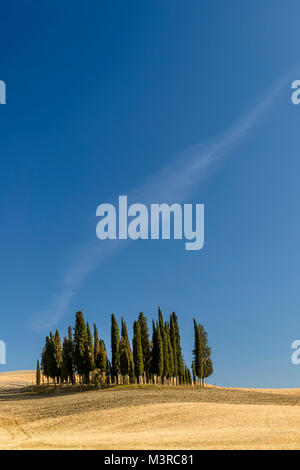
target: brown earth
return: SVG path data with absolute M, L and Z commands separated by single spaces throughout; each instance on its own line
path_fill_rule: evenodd
M 53 387 L 48 393 L 37 394 L 32 387 L 25 387 L 34 383 L 34 371 L 20 371 L 0 374 L 0 449 L 7 449 L 262 449 L 300 449 L 300 389 L 265 390 L 253 389 L 233 389 L 207 386 L 204 390 L 197 387 L 124 387 L 84 391 L 57 388 Z

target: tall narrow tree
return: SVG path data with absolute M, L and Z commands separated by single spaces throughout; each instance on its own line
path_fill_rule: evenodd
M 172 326 L 171 337 L 174 337 L 175 351 L 175 357 L 177 373 L 180 379 L 180 382 L 184 381 L 184 365 L 181 346 L 181 341 L 179 328 L 178 323 L 177 316 L 174 311 L 171 316 L 172 322 Z
M 167 340 L 168 351 L 169 369 L 169 373 L 168 378 L 172 377 L 175 375 L 174 360 L 174 355 L 173 348 L 171 342 L 170 328 L 168 322 L 166 322 L 165 325 L 165 332 Z
M 193 360 L 192 365 L 192 369 L 193 379 L 194 385 L 196 385 L 197 379 L 196 374 L 195 363 Z
M 41 377 L 40 368 L 39 360 L 37 360 L 36 376 L 36 385 L 39 386 L 41 381 Z
M 58 384 L 61 380 L 62 372 L 62 347 L 60 335 L 58 330 L 57 329 L 53 338 L 54 354 L 56 372 L 55 376 Z
M 94 355 L 94 346 L 93 339 L 90 327 L 88 321 L 86 326 L 87 330 L 87 340 L 86 361 L 86 371 L 85 373 L 86 383 L 90 383 L 90 372 L 94 371 L 95 366 Z
M 200 329 L 195 319 L 193 320 L 194 324 L 194 348 L 193 352 L 195 368 L 196 374 L 200 381 L 200 383 L 202 382 L 204 374 L 204 365 L 203 350 L 202 337 Z
M 72 328 L 70 325 L 68 328 L 68 337 L 64 337 L 62 356 L 62 380 L 68 382 L 74 383 L 74 369 L 73 358 L 74 354 L 73 347 L 73 339 Z
M 149 337 L 149 328 L 148 330 L 147 320 L 142 311 L 139 315 L 139 319 L 138 320 L 140 325 L 141 333 L 141 339 L 143 358 L 144 370 L 146 373 L 147 379 L 149 380 L 151 372 L 151 343 Z
M 171 344 L 173 352 L 173 358 L 174 364 L 173 373 L 174 377 L 177 377 L 178 375 L 178 370 L 177 351 L 177 343 L 176 330 L 174 322 L 174 318 L 172 314 L 170 317 L 170 336 Z
M 74 338 L 74 361 L 76 369 L 81 379 L 84 377 L 86 378 L 87 362 L 87 356 L 88 342 L 86 326 L 82 312 L 78 311 L 76 314 L 76 320 Z
M 112 360 L 112 373 L 116 380 L 118 378 L 117 377 L 120 372 L 120 337 L 118 325 L 115 317 L 112 313 L 111 320 L 111 338 Z
M 126 342 L 126 341 L 123 336 L 120 341 L 119 349 L 120 351 L 120 371 L 124 381 L 125 376 L 129 375 L 130 371 L 130 357 L 128 349 Z
M 133 357 L 134 363 L 135 375 L 138 381 L 139 381 L 140 376 L 144 373 L 143 356 L 141 337 L 141 330 L 140 325 L 138 321 L 136 321 L 135 320 L 133 330 L 134 328 L 133 341 Z
M 95 368 L 100 369 L 100 342 L 97 327 L 95 323 L 94 326 L 94 358 Z
M 153 321 L 153 344 L 152 355 L 153 365 L 152 370 L 153 368 L 153 373 L 157 375 L 158 376 L 162 377 L 163 373 L 163 365 L 164 367 L 163 358 L 163 344 L 161 336 L 160 327 L 158 322 L 155 324 Z
M 159 325 L 160 332 L 163 346 L 163 377 L 169 377 L 169 356 L 168 341 L 166 332 L 164 326 L 164 322 L 162 313 L 160 307 L 158 307 L 158 311 Z
M 198 326 L 201 339 L 202 351 L 203 363 L 202 384 L 204 387 L 204 382 L 205 378 L 209 377 L 213 372 L 213 364 L 211 358 L 211 349 L 208 344 L 207 332 L 206 331 L 203 325 L 199 324 Z
M 45 345 L 42 352 L 41 357 L 41 366 L 43 373 L 43 374 L 47 379 L 47 380 L 49 384 L 49 379 L 51 376 L 50 365 L 51 359 L 50 344 L 50 340 L 49 336 L 47 336 L 45 341 Z
M 100 342 L 100 346 L 99 363 L 99 369 L 102 374 L 107 374 L 107 353 L 104 341 L 101 338 Z
M 125 342 L 127 348 L 129 360 L 129 372 L 128 374 L 130 378 L 131 384 L 134 380 L 134 369 L 133 354 L 130 343 L 128 335 L 126 323 L 123 317 L 122 317 L 121 321 L 122 323 L 121 338 L 123 338 Z

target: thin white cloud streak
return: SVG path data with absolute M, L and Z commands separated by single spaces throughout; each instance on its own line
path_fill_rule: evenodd
M 215 167 L 217 162 L 224 158 L 228 151 L 246 135 L 270 109 L 290 74 L 285 74 L 277 83 L 264 99 L 243 116 L 233 127 L 223 134 L 213 139 L 204 145 L 194 145 L 184 150 L 165 167 L 153 175 L 147 178 L 141 186 L 129 191 L 128 196 L 135 202 L 181 202 L 191 195 L 200 181 L 207 177 L 211 169 Z M 102 242 L 96 239 L 94 242 L 86 245 L 77 260 L 66 272 L 62 280 L 59 293 L 53 297 L 50 307 L 40 312 L 32 317 L 31 325 L 32 329 L 37 330 L 51 328 L 57 324 L 65 314 L 75 294 L 90 273 L 99 267 L 101 261 L 105 258 L 114 254 L 129 242 L 116 240 Z

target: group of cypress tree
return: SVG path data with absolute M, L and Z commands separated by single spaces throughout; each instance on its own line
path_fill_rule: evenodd
M 75 383 L 76 379 L 85 384 L 94 383 L 164 383 L 170 383 L 170 379 L 177 378 L 171 383 L 182 384 L 195 384 L 199 381 L 204 386 L 204 379 L 213 373 L 213 367 L 211 357 L 211 350 L 208 345 L 206 332 L 203 326 L 194 321 L 195 343 L 193 354 L 192 373 L 184 362 L 182 353 L 180 333 L 176 314 L 172 313 L 168 321 L 164 321 L 162 313 L 159 307 L 158 312 L 158 320 L 152 323 L 153 332 L 151 341 L 146 317 L 143 313 L 139 314 L 138 320 L 134 321 L 132 347 L 129 340 L 126 323 L 123 317 L 121 321 L 121 335 L 115 315 L 111 315 L 111 362 L 109 361 L 104 341 L 99 338 L 97 327 L 94 323 L 94 334 L 93 336 L 88 322 L 86 323 L 81 311 L 76 313 L 76 321 L 74 330 L 69 326 L 67 335 L 62 342 L 58 331 L 46 337 L 46 341 L 42 353 L 41 367 L 44 378 L 51 379 L 56 383 Z M 37 385 L 41 381 L 40 366 L 38 361 L 37 366 Z

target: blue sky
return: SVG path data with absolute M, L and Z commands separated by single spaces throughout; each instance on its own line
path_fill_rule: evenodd
M 300 385 L 300 368 L 291 364 L 291 342 L 300 338 L 300 282 L 299 148 L 300 107 L 291 104 L 291 81 L 300 79 L 299 34 L 300 2 L 265 1 L 128 1 L 103 2 L 90 0 L 86 5 L 78 1 L 2 2 L 0 22 L 0 78 L 7 84 L 7 104 L 0 106 L 1 327 L 0 338 L 7 343 L 7 365 L 0 370 L 28 369 L 34 367 L 50 325 L 64 333 L 68 324 L 74 324 L 74 313 L 80 308 L 91 323 L 95 321 L 109 349 L 110 343 L 110 313 L 126 317 L 129 329 L 140 310 L 144 312 L 150 321 L 160 306 L 165 316 L 174 311 L 179 315 L 185 361 L 190 365 L 193 345 L 193 316 L 207 327 L 216 368 L 211 383 L 230 386 L 292 387 Z M 153 202 L 163 202 L 154 184 L 158 173 L 163 194 L 167 195 L 177 170 L 177 154 L 181 155 L 180 172 L 187 168 L 193 158 L 218 141 L 228 137 L 255 109 L 249 128 L 210 162 L 209 170 L 195 175 L 194 184 L 175 190 L 174 202 L 185 202 L 205 204 L 205 247 L 199 252 L 185 251 L 183 241 L 138 241 L 120 244 L 117 250 L 96 239 L 96 207 L 103 202 L 114 202 L 119 194 L 133 194 L 139 189 L 153 185 Z M 95 266 L 77 281 L 76 273 L 91 263 Z M 72 276 L 72 295 L 66 295 L 66 278 Z M 166 168 L 166 179 L 160 177 L 161 168 Z M 281 88 L 272 95 L 272 91 L 279 82 Z M 257 106 L 268 100 L 262 110 Z

